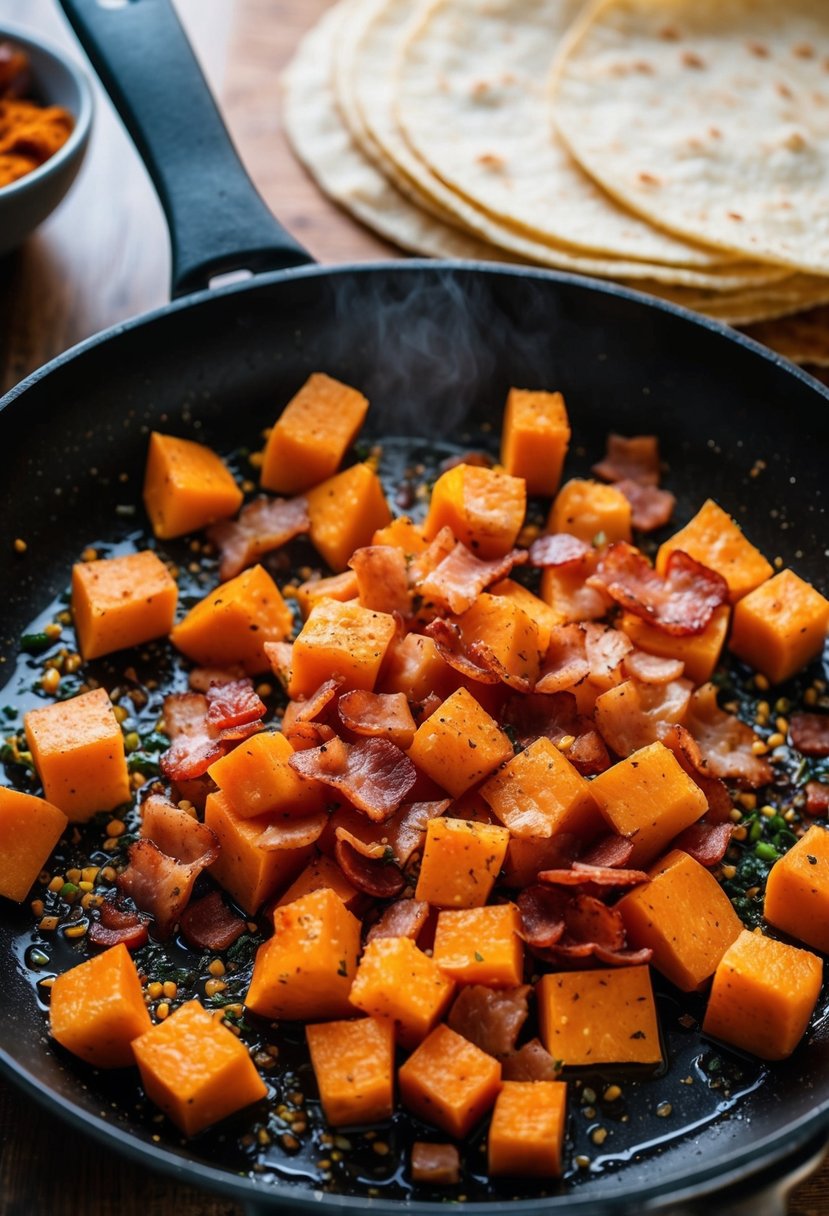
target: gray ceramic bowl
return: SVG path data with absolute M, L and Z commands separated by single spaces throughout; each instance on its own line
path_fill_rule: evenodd
M 73 115 L 75 124 L 69 139 L 50 159 L 29 174 L 0 188 L 0 256 L 15 248 L 45 219 L 64 197 L 78 172 L 87 148 L 93 113 L 92 91 L 86 75 L 59 50 L 17 28 L 1 26 L 0 41 L 9 40 L 27 53 L 31 63 L 32 95 L 41 103 L 61 105 Z

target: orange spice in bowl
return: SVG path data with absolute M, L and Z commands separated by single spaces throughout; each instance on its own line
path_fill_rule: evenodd
M 74 126 L 74 120 L 68 111 L 58 105 L 43 105 L 25 96 L 30 86 L 29 60 L 25 52 L 3 41 L 0 45 L 0 188 L 28 174 L 55 154 L 69 138 Z

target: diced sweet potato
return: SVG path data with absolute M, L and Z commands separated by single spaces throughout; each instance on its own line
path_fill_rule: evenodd
M 73 821 L 85 821 L 97 812 L 112 809 L 131 800 L 131 790 L 126 760 L 123 735 L 107 693 L 101 688 L 30 711 L 24 717 L 25 730 L 35 767 L 43 785 L 46 799 L 62 811 Z
M 20 902 L 25 900 L 30 889 L 67 825 L 67 816 L 55 806 L 43 799 L 0 785 L 0 896 Z
M 464 646 L 467 650 L 476 643 L 483 644 L 495 660 L 496 670 L 504 682 L 525 691 L 533 687 L 538 677 L 542 654 L 542 648 L 538 626 L 514 599 L 490 595 L 484 592 L 478 595 L 477 599 L 457 620 Z
M 655 742 L 634 752 L 597 776 L 590 784 L 590 790 L 612 830 L 633 840 L 634 850 L 629 863 L 634 869 L 649 864 L 673 837 L 701 817 L 707 809 L 707 801 L 702 791 L 683 769 L 671 751 L 660 742 Z
M 515 756 L 481 787 L 482 796 L 500 820 L 516 837 L 550 837 L 564 832 L 587 836 L 595 833 L 602 827 L 602 818 L 591 792 L 591 783 L 585 780 L 554 743 L 545 737 L 540 737 L 522 752 Z
M 526 487 L 523 479 L 497 470 L 466 464 L 458 464 L 442 474 L 434 484 L 429 510 L 423 531 L 427 541 L 433 540 L 444 526 L 448 526 L 456 538 L 481 559 L 489 560 L 505 556 L 513 546 L 524 521 L 526 509 Z
M 488 1168 L 490 1176 L 537 1177 L 558 1177 L 561 1172 L 561 1160 L 565 1127 L 567 1086 L 563 1081 L 504 1081 L 495 1103 L 488 1138 Z
M 143 492 L 144 502 L 155 536 L 161 539 L 168 539 L 198 530 L 214 522 L 234 515 L 241 507 L 243 496 L 232 475 L 218 456 L 210 448 L 192 441 L 153 431 L 150 439 Z
M 264 643 L 283 641 L 292 629 L 292 614 L 274 581 L 261 565 L 255 565 L 215 589 L 189 611 L 182 621 L 173 628 L 170 637 L 174 645 L 192 660 L 206 667 L 227 668 L 241 664 L 250 675 L 271 669 Z
M 224 795 L 236 815 L 245 818 L 272 813 L 299 815 L 323 809 L 327 801 L 325 788 L 316 782 L 302 778 L 291 767 L 288 760 L 295 753 L 289 741 L 280 732 L 268 731 L 251 736 L 210 766 L 208 773 Z
M 227 798 L 219 791 L 208 794 L 205 806 L 205 822 L 214 832 L 219 840 L 220 854 L 209 870 L 215 879 L 249 915 L 254 915 L 264 902 L 273 897 L 293 880 L 313 854 L 312 846 L 294 849 L 265 849 L 260 846 L 260 838 L 271 822 L 270 817 L 244 818 L 234 812 Z
M 429 820 L 415 897 L 438 907 L 481 908 L 486 902 L 504 861 L 509 835 L 507 828 L 465 819 L 452 819 L 443 817 Z
M 735 607 L 729 646 L 732 652 L 763 674 L 774 684 L 783 682 L 820 653 L 824 645 L 829 624 L 829 601 L 812 586 L 790 570 L 783 570 L 743 597 Z
M 671 635 L 630 613 L 623 613 L 619 626 L 628 636 L 637 648 L 656 656 L 683 661 L 684 675 L 697 686 L 710 680 L 718 663 L 726 640 L 731 612 L 729 605 L 723 604 L 716 608 L 707 626 L 698 634 L 682 636 Z
M 245 1004 L 257 1014 L 268 1018 L 292 1020 L 316 1020 L 346 1017 L 353 1012 L 348 996 L 356 973 L 360 944 L 360 923 L 331 888 L 320 888 L 301 897 L 288 905 L 278 906 L 274 912 L 274 935 L 259 948 Z
M 768 876 L 764 899 L 764 917 L 771 924 L 798 940 L 825 953 L 829 953 L 829 830 L 814 824 L 781 859 L 775 862 Z
M 102 1068 L 128 1067 L 136 1063 L 131 1043 L 151 1027 L 151 1022 L 136 967 L 125 945 L 118 944 L 59 975 L 52 984 L 50 1004 L 50 1030 L 53 1037 L 64 1047 L 90 1064 Z
M 624 921 L 629 946 L 636 949 L 648 947 L 653 950 L 652 964 L 674 984 L 686 992 L 698 989 L 715 971 L 723 955 L 742 930 L 742 925 L 723 889 L 711 873 L 685 852 L 674 850 L 650 869 L 650 882 L 634 889 L 615 905 Z
M 818 998 L 822 982 L 823 966 L 821 959 L 812 953 L 744 929 L 723 957 L 716 971 L 703 1024 L 704 1033 L 767 1060 L 781 1060 L 790 1055 L 801 1039 Z
M 569 533 L 591 545 L 596 538 L 602 537 L 608 543 L 620 540 L 630 541 L 631 537 L 631 506 L 624 494 L 613 485 L 582 479 L 573 479 L 564 484 L 553 502 L 546 525 L 547 533 Z
M 441 911 L 438 917 L 432 957 L 444 973 L 461 983 L 485 985 L 489 987 L 512 987 L 520 984 L 523 977 L 523 944 L 518 935 L 520 917 L 515 905 L 509 903 L 483 907 Z
M 145 1093 L 187 1136 L 191 1136 L 242 1108 L 267 1097 L 267 1088 L 252 1062 L 247 1047 L 217 1017 L 212 1015 L 195 999 L 180 1006 L 164 1021 L 153 1026 L 134 1041 L 134 1050 Z
M 278 901 L 277 907 L 286 905 L 313 891 L 326 887 L 334 891 L 350 911 L 360 899 L 362 895 L 348 880 L 334 860 L 323 854 L 312 859 Z
M 394 1030 L 391 1023 L 383 1019 L 368 1017 L 355 1020 L 330 1022 L 306 1026 L 306 1036 L 325 1118 L 333 1128 L 381 1121 L 391 1117 L 393 1106 L 394 1070 Z
M 513 749 L 509 739 L 467 689 L 462 687 L 456 690 L 418 729 L 408 754 L 419 768 L 456 798 L 489 774 L 501 763 L 513 755 Z
M 357 599 L 358 593 L 357 576 L 351 569 L 339 574 L 324 578 L 313 579 L 301 584 L 296 591 L 296 598 L 304 619 L 306 619 L 315 604 L 324 597 L 342 602 Z
M 372 1016 L 386 1019 L 394 1023 L 399 1041 L 404 1047 L 411 1048 L 424 1039 L 446 1010 L 454 991 L 454 982 L 442 973 L 436 962 L 420 950 L 409 937 L 380 937 L 369 942 L 360 961 L 350 995 L 351 1005 Z
M 535 624 L 538 631 L 538 643 L 540 651 L 545 655 L 549 645 L 551 631 L 557 626 L 565 622 L 562 614 L 530 590 L 514 580 L 507 578 L 490 587 L 490 595 L 505 598 L 520 606 Z
M 87 660 L 167 635 L 173 625 L 178 593 L 177 585 L 164 564 L 152 550 L 107 559 L 77 563 L 72 569 L 72 612 L 81 654 Z
M 432 638 L 424 634 L 408 633 L 401 637 L 395 636 L 390 642 L 379 677 L 378 686 L 388 692 L 403 692 L 412 703 L 422 702 L 433 694 L 445 699 L 459 686 L 459 677 L 440 655 Z
M 294 494 L 308 489 L 334 474 L 363 424 L 369 403 L 362 393 L 322 373 L 314 373 L 288 403 L 272 428 L 265 449 L 261 473 L 261 484 L 263 488 L 284 494 Z
M 368 545 L 377 530 L 386 526 L 392 518 L 379 477 L 368 464 L 356 464 L 316 486 L 307 494 L 311 542 L 333 571 L 343 571 L 355 549 Z
M 337 677 L 341 680 L 340 691 L 355 689 L 373 690 L 387 649 L 396 633 L 396 623 L 391 615 L 364 608 L 356 603 L 343 603 L 330 599 L 321 599 L 314 606 L 293 645 L 291 678 L 289 692 L 292 697 L 310 696 L 326 680 Z
M 661 545 L 655 563 L 658 573 L 664 573 L 668 558 L 673 551 L 682 550 L 695 560 L 720 574 L 728 584 L 731 603 L 735 603 L 771 576 L 773 568 L 764 556 L 750 543 L 734 520 L 714 500 L 708 499 L 689 523 Z
M 508 474 L 525 479 L 528 494 L 552 497 L 558 488 L 571 434 L 564 398 L 560 392 L 532 391 L 512 388 L 509 392 L 503 419 L 501 443 L 501 461 Z
M 424 551 L 427 546 L 421 527 L 413 522 L 409 516 L 397 516 L 383 528 L 377 530 L 371 540 L 372 545 L 393 545 L 403 551 L 408 559 Z
M 440 1128 L 459 1140 L 463 1140 L 494 1103 L 501 1085 L 501 1066 L 495 1059 L 441 1023 L 427 1037 L 405 1062 L 399 1071 L 400 1094 L 404 1105 L 420 1119 Z
M 568 1066 L 595 1066 L 612 1063 L 656 1064 L 662 1060 L 657 1019 L 648 966 L 619 966 L 605 970 L 550 973 L 543 976 L 536 987 L 540 1033 L 544 1045 L 551 1055 Z

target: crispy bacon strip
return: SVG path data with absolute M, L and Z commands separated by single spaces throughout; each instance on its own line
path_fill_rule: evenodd
M 443 526 L 422 553 L 415 555 L 409 566 L 409 581 L 411 587 L 416 587 L 424 578 L 428 577 L 453 550 L 458 542 L 449 526 Z
M 372 738 L 349 744 L 335 738 L 320 747 L 297 752 L 288 760 L 291 767 L 302 776 L 320 781 L 341 793 L 375 822 L 383 822 L 393 815 L 415 784 L 417 772 L 413 763 L 404 752 L 386 739 Z
M 589 675 L 590 665 L 586 653 L 586 637 L 582 624 L 571 623 L 554 627 L 551 633 L 549 646 L 535 688 L 536 693 L 551 694 L 569 690 L 579 683 Z
M 449 1027 L 488 1054 L 499 1057 L 514 1051 L 517 1039 L 528 1017 L 528 1003 L 529 985 L 503 989 L 495 989 L 481 985 L 469 985 L 463 987 L 453 1004 L 447 1019 Z
M 201 859 L 187 864 L 181 863 L 164 853 L 148 839 L 139 839 L 128 848 L 128 867 L 119 875 L 117 882 L 120 890 L 132 898 L 140 910 L 148 913 L 153 917 L 155 935 L 162 941 L 170 936 L 190 898 L 195 881 L 204 868 L 218 855 L 218 849 L 213 855 L 207 854 Z
M 188 944 L 197 949 L 215 952 L 225 950 L 239 938 L 246 928 L 246 921 L 225 904 L 221 892 L 214 891 L 189 905 L 183 912 L 180 919 L 181 932 Z
M 319 839 L 327 824 L 329 818 L 324 810 L 300 815 L 281 815 L 273 820 L 257 839 L 257 846 L 266 851 L 276 851 L 305 848 L 315 843 Z
M 698 744 L 710 773 L 727 781 L 733 781 L 744 787 L 757 788 L 771 781 L 773 774 L 771 766 L 766 759 L 753 753 L 752 746 L 759 738 L 752 729 L 733 715 L 725 712 L 718 706 L 716 686 L 710 682 L 699 687 L 692 695 L 683 723 Z
M 591 546 L 578 538 L 567 533 L 556 533 L 539 536 L 529 547 L 529 562 L 536 567 L 563 567 L 581 563 L 583 558 L 591 551 Z
M 454 1186 L 460 1182 L 460 1162 L 459 1151 L 455 1145 L 430 1143 L 416 1140 L 412 1145 L 411 1158 L 411 1173 L 413 1183 L 435 1186 Z
M 673 840 L 672 846 L 688 853 L 702 865 L 711 868 L 723 859 L 730 843 L 734 826 L 731 820 L 732 801 L 724 782 L 709 771 L 698 745 L 687 729 L 681 725 L 675 725 L 663 735 L 663 743 L 670 748 L 683 768 L 704 793 L 708 802 L 708 811 L 698 822 L 690 825 Z
M 531 691 L 533 684 L 532 676 L 527 672 L 512 671 L 502 663 L 490 644 L 482 639 L 476 639 L 469 644 L 468 653 L 471 659 L 493 674 L 503 683 L 519 692 L 527 693 Z
M 190 864 L 203 861 L 206 866 L 217 858 L 219 850 L 219 842 L 211 828 L 200 822 L 192 815 L 158 795 L 152 795 L 143 802 L 142 811 L 141 836 L 149 840 L 165 854 L 184 864 Z
M 99 919 L 91 921 L 87 935 L 88 940 L 94 945 L 108 948 L 121 943 L 131 950 L 144 945 L 148 939 L 148 918 L 131 909 L 126 908 L 118 899 L 106 898 L 99 907 Z
M 625 633 L 610 626 L 588 621 L 584 623 L 585 653 L 589 668 L 589 677 L 599 686 L 605 688 L 620 682 L 621 678 L 620 668 L 623 661 L 633 648 L 633 644 Z
M 168 779 L 177 782 L 192 780 L 205 774 L 210 764 L 231 749 L 233 745 L 261 729 L 261 718 L 251 721 L 244 725 L 218 729 L 208 719 L 209 702 L 207 696 L 199 693 L 172 693 L 164 698 L 163 709 L 166 732 L 171 737 L 171 747 L 159 757 L 161 770 Z
M 485 562 L 476 556 L 458 540 L 450 553 L 430 572 L 415 584 L 415 589 L 425 600 L 441 606 L 454 614 L 460 614 L 467 610 L 488 586 L 508 576 L 512 569 L 528 560 L 527 550 L 513 550 L 504 557 Z
M 405 618 L 411 614 L 411 593 L 409 587 L 408 572 L 405 554 L 399 547 L 388 545 L 372 545 L 355 550 L 347 564 L 356 573 L 360 603 L 363 607 L 392 614 L 396 612 Z
M 816 780 L 812 780 L 806 783 L 806 800 L 805 807 L 806 813 L 812 817 L 823 817 L 829 814 L 829 785 Z
M 724 858 L 732 838 L 733 824 L 726 822 L 714 822 L 706 815 L 702 820 L 688 827 L 673 840 L 671 847 L 686 852 L 700 864 L 708 868 L 714 867 Z
M 405 886 L 405 878 L 397 865 L 381 858 L 367 858 L 345 839 L 338 839 L 335 848 L 335 858 L 344 875 L 355 888 L 375 898 L 385 899 L 397 897 Z
M 631 522 L 633 527 L 641 532 L 653 531 L 669 523 L 676 506 L 676 498 L 671 492 L 652 485 L 646 485 L 630 479 L 624 479 L 616 482 L 616 487 L 625 497 L 632 507 Z
M 609 868 L 622 868 L 626 866 L 634 851 L 634 841 L 617 833 L 609 833 L 591 844 L 580 859 L 582 864 Z
M 611 482 L 631 480 L 641 485 L 657 486 L 660 479 L 660 462 L 657 436 L 650 435 L 626 437 L 611 432 L 607 438 L 606 453 L 603 459 L 595 464 L 592 469 L 593 473 L 604 480 Z
M 502 1080 L 519 1081 L 554 1081 L 560 1076 L 561 1066 L 546 1049 L 538 1038 L 533 1038 L 523 1045 L 519 1050 L 508 1055 L 502 1061 Z
M 508 697 L 503 706 L 501 717 L 502 725 L 510 729 L 521 747 L 527 747 L 538 737 L 545 737 L 557 744 L 566 737 L 573 737 L 574 741 L 566 753 L 568 759 L 582 775 L 590 775 L 603 771 L 610 766 L 610 759 L 605 745 L 591 719 L 578 713 L 575 696 L 568 691 L 551 694 L 516 695 Z
M 804 755 L 815 757 L 824 757 L 829 756 L 829 714 L 822 714 L 807 712 L 793 714 L 790 720 L 789 729 L 790 738 L 793 746 Z
M 207 711 L 208 724 L 218 730 L 225 730 L 247 725 L 262 718 L 267 710 L 265 705 L 254 689 L 253 682 L 249 677 L 209 685 L 206 694 L 208 706 Z
M 207 528 L 207 537 L 220 551 L 219 578 L 223 582 L 233 578 L 248 566 L 254 563 L 264 554 L 282 546 L 298 535 L 309 531 L 310 525 L 307 500 L 301 496 L 289 499 L 260 497 L 242 508 L 236 520 L 223 520 Z
M 495 684 L 499 683 L 499 677 L 495 672 L 476 662 L 467 654 L 463 644 L 460 628 L 454 623 L 439 617 L 427 624 L 424 632 L 432 639 L 441 657 L 450 666 L 461 674 L 480 683 Z
M 653 655 L 638 649 L 633 649 L 625 656 L 623 664 L 626 674 L 641 683 L 654 684 L 668 684 L 681 678 L 684 671 L 684 661 Z
M 578 861 L 574 861 L 569 869 L 556 869 L 541 871 L 538 875 L 539 881 L 561 886 L 583 887 L 590 884 L 601 887 L 627 887 L 641 884 L 650 881 L 647 872 L 639 870 L 597 865 Z
M 717 606 L 728 601 L 728 587 L 723 577 L 695 560 L 681 550 L 674 550 L 668 559 L 664 577 L 658 573 L 635 547 L 622 540 L 609 546 L 598 562 L 595 573 L 588 579 L 588 584 L 602 589 L 624 608 L 666 633 L 675 636 L 695 635 L 703 631 Z
M 345 693 L 339 699 L 338 712 L 343 724 L 354 733 L 364 736 L 386 738 L 403 749 L 409 748 L 417 728 L 404 693 L 378 693 L 362 690 L 353 690 Z
M 331 817 L 320 845 L 322 850 L 333 855 L 336 839 L 345 839 L 367 856 L 382 856 L 389 848 L 400 868 L 404 867 L 413 853 L 422 846 L 429 820 L 443 815 L 452 803 L 450 799 L 432 802 L 428 801 L 405 803 L 385 822 L 375 822 L 353 807 L 344 806 L 335 811 Z
M 428 920 L 430 908 L 428 902 L 411 898 L 398 900 L 387 907 L 379 919 L 371 928 L 366 937 L 366 944 L 380 937 L 407 937 L 415 941 Z
M 538 949 L 546 949 L 556 944 L 564 934 L 566 927 L 565 912 L 569 898 L 565 892 L 553 887 L 536 884 L 526 888 L 519 894 L 518 905 L 521 922 L 520 935 L 529 946 Z

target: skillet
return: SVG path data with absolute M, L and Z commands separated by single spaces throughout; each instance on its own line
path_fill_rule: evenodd
M 658 433 L 683 522 L 709 494 L 734 515 L 764 552 L 778 554 L 826 593 L 826 499 L 824 463 L 829 437 L 829 393 L 803 372 L 733 331 L 621 288 L 563 274 L 480 264 L 410 261 L 331 269 L 318 267 L 270 216 L 240 166 L 167 0 L 140 0 L 114 9 L 90 0 L 61 1 L 149 168 L 172 230 L 172 304 L 112 329 L 69 351 L 13 389 L 0 404 L 0 459 L 4 482 L 2 574 L 5 597 L 0 654 L 12 656 L 31 617 L 63 591 L 71 558 L 95 538 L 117 541 L 135 531 L 148 429 L 155 426 L 198 437 L 224 453 L 251 442 L 311 371 L 324 370 L 362 389 L 372 401 L 371 432 L 453 447 L 478 446 L 497 425 L 508 388 L 517 385 L 563 389 L 574 426 L 574 469 L 589 467 L 609 431 Z M 788 1063 L 768 1069 L 745 1062 L 729 1099 L 702 1083 L 707 1046 L 694 1032 L 669 1031 L 672 1070 L 659 1082 L 658 1096 L 682 1113 L 668 1126 L 654 1115 L 654 1089 L 632 1104 L 627 1149 L 594 1159 L 595 1168 L 560 1194 L 510 1200 L 514 1216 L 561 1212 L 699 1211 L 716 1192 L 721 1210 L 750 1196 L 751 1212 L 783 1210 L 773 1185 L 783 1172 L 811 1163 L 829 1134 L 829 1003 L 824 997 L 807 1039 Z M 108 1119 L 100 1111 L 113 1083 L 72 1067 L 50 1046 L 21 945 L 31 915 L 5 904 L 0 911 L 0 956 L 7 979 L 0 1014 L 0 1063 L 14 1081 L 108 1146 L 192 1184 L 216 1189 L 257 1211 L 436 1213 L 442 1204 L 321 1192 L 273 1171 L 248 1174 L 216 1138 L 183 1144 L 170 1134 L 153 1143 L 157 1126 L 134 1112 L 125 1093 Z M 247 282 L 207 289 L 212 277 L 240 267 L 257 273 Z M 492 1212 L 492 1202 L 465 1204 L 470 1213 Z M 12 538 L 27 540 L 26 557 L 13 553 Z M 679 1084 L 692 1071 L 700 1085 Z

